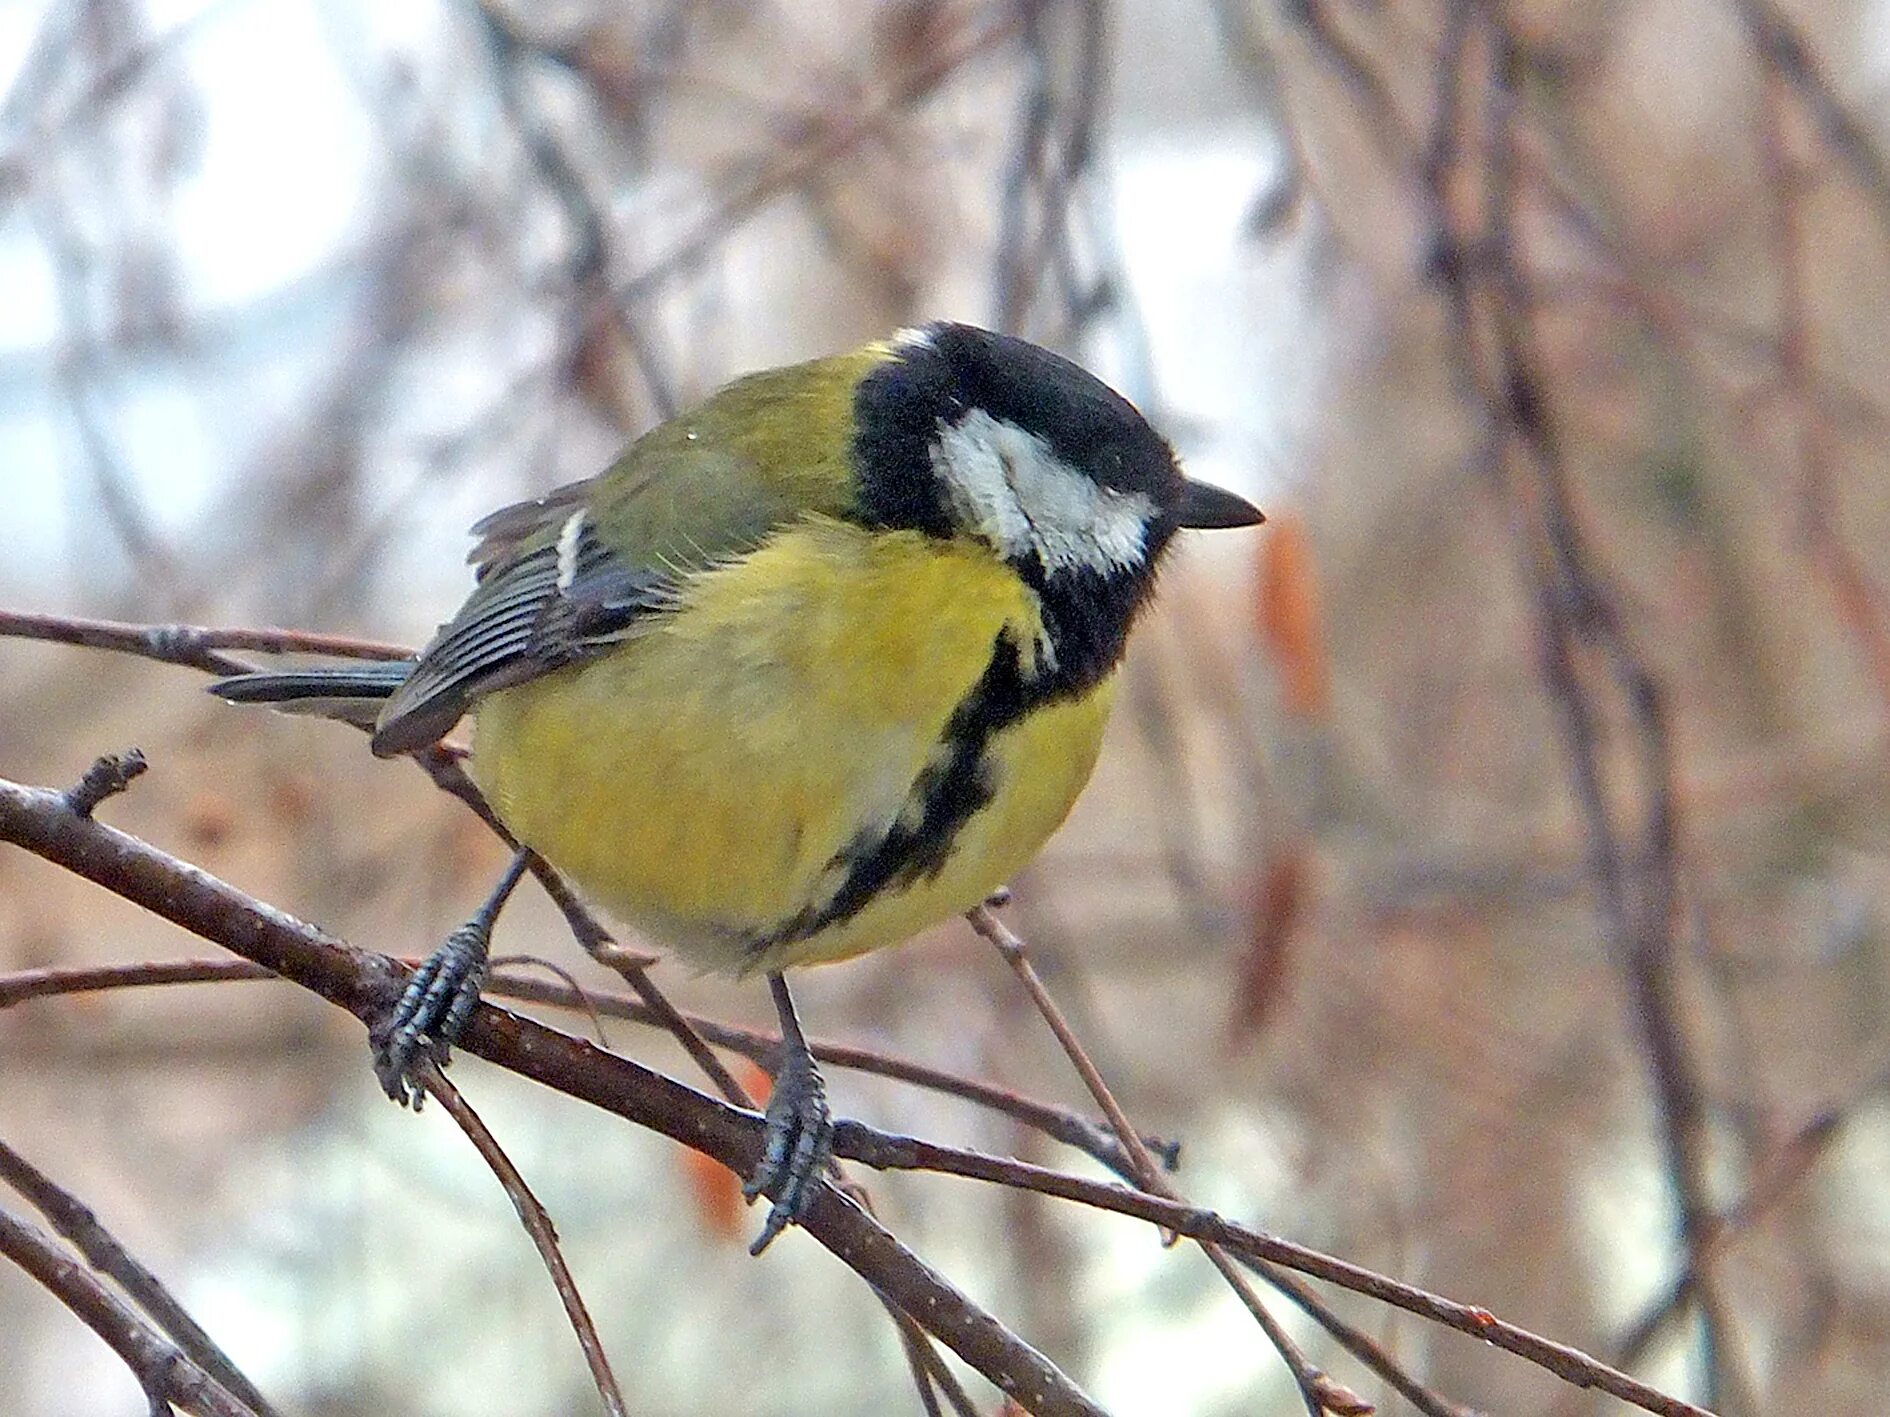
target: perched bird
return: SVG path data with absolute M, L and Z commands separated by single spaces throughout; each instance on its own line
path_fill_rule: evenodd
M 768 976 L 785 1038 L 761 1165 L 749 1189 L 775 1198 L 756 1251 L 808 1205 L 830 1154 L 831 1118 L 781 971 L 885 947 L 981 902 L 1030 859 L 1070 810 L 1096 759 L 1126 639 L 1177 529 L 1251 526 L 1263 516 L 1241 497 L 1182 476 L 1170 447 L 1128 402 L 1078 366 L 1031 343 L 961 324 L 936 323 L 842 355 L 748 375 L 642 436 L 600 475 L 493 513 L 474 527 L 476 589 L 415 660 L 244 674 L 212 686 L 222 697 L 370 722 L 378 755 L 420 751 L 473 715 L 472 774 L 511 833 L 606 911 L 701 968 Z M 528 863 L 522 850 L 490 901 L 416 973 L 377 1049 L 377 1071 L 391 1096 L 406 1101 L 419 1050 L 443 1056 L 479 997 L 493 917 Z

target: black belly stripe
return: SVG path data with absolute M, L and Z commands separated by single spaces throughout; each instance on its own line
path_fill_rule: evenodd
M 845 873 L 836 892 L 824 903 L 805 908 L 776 927 L 750 937 L 746 947 L 751 954 L 809 938 L 856 915 L 886 888 L 902 888 L 939 875 L 950 858 L 957 834 L 972 817 L 991 802 L 996 790 L 987 749 L 993 737 L 1043 699 L 1024 679 L 1016 639 L 1007 630 L 998 636 L 987 669 L 947 722 L 936 754 L 914 782 L 898 820 L 889 831 L 861 836 L 836 855 L 831 865 Z
M 837 891 L 825 902 L 809 905 L 773 927 L 749 933 L 743 945 L 752 959 L 779 945 L 806 940 L 859 914 L 879 893 L 936 877 L 948 863 L 963 825 L 992 801 L 998 788 L 988 747 L 995 736 L 1036 708 L 1078 696 L 1101 683 L 1120 661 L 1129 625 L 1151 588 L 1146 574 L 1107 577 L 1085 570 L 1050 580 L 1034 565 L 1013 567 L 1039 597 L 1049 658 L 1026 678 L 1017 639 L 1009 628 L 998 633 L 986 671 L 949 719 L 931 761 L 913 783 L 898 819 L 889 831 L 863 833 L 834 857 L 829 868 L 844 873 Z

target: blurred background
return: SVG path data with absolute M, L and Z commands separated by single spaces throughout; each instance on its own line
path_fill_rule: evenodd
M 1890 10 L 1872 0 L 896 0 L 374 4 L 352 0 L 0 0 L 0 606 L 135 620 L 284 625 L 418 642 L 464 593 L 464 527 L 496 504 L 596 471 L 628 437 L 742 370 L 829 352 L 938 315 L 1005 327 L 1080 357 L 1145 407 L 1198 474 L 1258 497 L 1272 525 L 1187 546 L 1131 655 L 1123 704 L 1094 786 L 1018 891 L 1010 916 L 1135 1119 L 1184 1143 L 1180 1186 L 1238 1218 L 1487 1308 L 1731 1416 L 1872 1410 L 1890 1388 L 1890 817 L 1886 817 L 1890 371 Z M 288 986 L 252 982 L 38 1000 L 0 1011 L 0 1136 L 93 1206 L 287 1412 L 531 1416 L 596 1410 L 572 1335 L 504 1196 L 449 1121 L 384 1102 L 354 1023 Z M 0 640 L 0 776 L 67 784 L 99 753 L 138 744 L 153 766 L 109 818 L 361 946 L 422 954 L 483 895 L 501 855 L 469 814 L 344 729 L 221 708 L 191 672 L 83 650 Z M 747 1259 L 753 1216 L 668 1144 L 465 1060 L 454 1074 L 549 1207 L 638 1414 L 917 1412 L 894 1332 L 863 1285 L 803 1236 Z M 1146 1226 L 943 1177 L 868 1177 L 891 1228 L 1124 1417 L 1303 1411 L 1278 1358 L 1194 1249 L 1163 1250 Z M 799 985 L 808 1027 L 1080 1106 L 1083 1094 L 1001 961 L 957 924 Z M 202 955 L 208 948 L 19 852 L 0 853 L 0 969 Z M 120 1362 L 22 1273 L 0 1267 L 0 1409 L 30 1417 L 145 1411 Z M 1623 1411 L 1459 1336 L 1342 1294 L 1335 1303 L 1449 1399 L 1501 1414 Z M 1095 1171 L 1000 1118 L 911 1088 L 830 1070 L 837 1110 L 886 1127 Z M 498 943 L 608 987 L 536 895 L 507 914 Z M 764 991 L 656 971 L 685 1007 L 764 1024 Z M 1389 1413 L 1411 1410 L 1288 1312 L 1314 1357 Z M 609 1043 L 695 1082 L 677 1049 L 622 1022 Z

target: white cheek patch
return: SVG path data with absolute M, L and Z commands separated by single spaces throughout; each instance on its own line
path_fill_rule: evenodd
M 973 410 L 957 423 L 943 428 L 932 450 L 933 468 L 945 486 L 958 522 L 985 538 L 1008 559 L 1035 553 L 1049 572 L 1085 568 L 1106 574 L 1140 566 L 1145 557 L 1147 526 L 1156 516 L 1153 501 L 1145 494 L 1110 490 L 1058 458 L 1044 440 L 983 410 Z

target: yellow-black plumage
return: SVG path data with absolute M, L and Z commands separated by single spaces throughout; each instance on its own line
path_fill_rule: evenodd
M 475 590 L 414 663 L 244 676 L 215 686 L 226 697 L 373 719 L 375 751 L 391 755 L 429 746 L 468 713 L 475 719 L 473 773 L 509 830 L 608 910 L 703 968 L 768 973 L 789 1044 L 769 1111 L 768 1149 L 754 1185 L 778 1197 L 761 1244 L 798 1213 L 819 1177 L 832 1125 L 779 971 L 892 944 L 983 899 L 1032 856 L 1070 810 L 1096 759 L 1127 634 L 1177 528 L 1249 525 L 1260 515 L 1240 498 L 1183 479 L 1166 444 L 1129 404 L 1076 366 L 1022 341 L 944 323 L 837 357 L 748 376 L 640 438 L 600 476 L 495 513 L 476 527 Z M 476 1000 L 491 922 L 517 872 L 415 977 L 376 1054 L 384 1085 L 405 1100 L 416 1050 L 449 1042 Z
M 678 610 L 597 661 L 493 694 L 477 707 L 474 771 L 508 825 L 609 909 L 702 966 L 743 971 L 842 957 L 895 941 L 978 902 L 1027 860 L 1068 811 L 1093 764 L 1108 703 L 1108 682 L 984 734 L 967 722 L 955 741 L 946 731 L 962 708 L 971 707 L 994 659 L 1026 675 L 1041 668 L 1043 626 L 1033 593 L 992 554 L 965 541 L 936 545 L 918 531 L 877 533 L 820 517 L 782 531 L 745 559 L 688 578 L 678 592 Z M 873 898 L 820 920 L 859 863 L 889 836 L 908 840 L 923 823 L 928 791 L 968 742 L 986 801 L 966 820 L 934 822 L 935 850 L 917 849 L 885 876 Z

